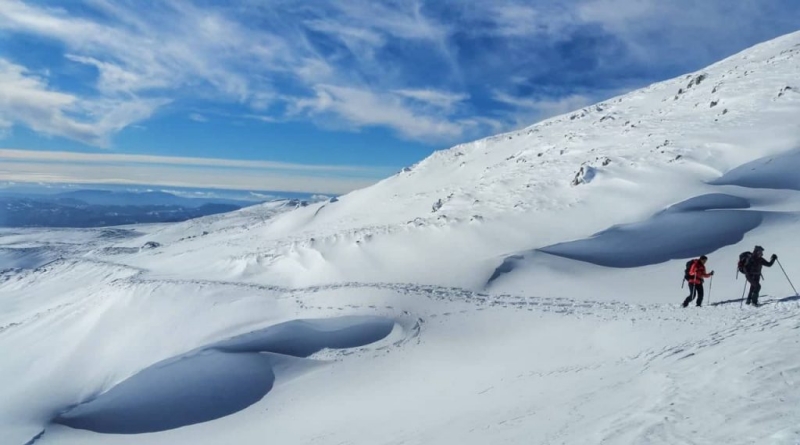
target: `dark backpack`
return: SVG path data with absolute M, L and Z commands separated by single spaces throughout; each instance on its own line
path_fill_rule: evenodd
M 747 270 L 750 260 L 752 256 L 752 252 L 746 251 L 747 252 L 742 252 L 739 256 L 737 267 L 737 271 L 742 274 L 747 275 L 748 271 Z
M 684 279 L 685 281 L 689 281 L 693 278 L 692 277 L 689 272 L 694 263 L 695 263 L 696 259 L 692 259 L 687 262 L 684 274 Z

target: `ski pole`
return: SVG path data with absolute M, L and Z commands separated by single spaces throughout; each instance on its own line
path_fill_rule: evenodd
M 743 308 L 744 302 L 745 301 L 744 298 L 745 292 L 747 288 L 747 284 L 748 284 L 747 280 L 745 280 L 742 296 L 740 302 L 740 308 Z
M 713 274 L 710 278 L 709 287 L 708 301 L 707 305 L 711 305 L 711 295 L 713 283 Z
M 800 296 L 789 278 L 789 277 L 779 260 L 777 260 L 778 263 L 785 276 L 786 276 L 787 280 L 794 291 L 796 296 Z

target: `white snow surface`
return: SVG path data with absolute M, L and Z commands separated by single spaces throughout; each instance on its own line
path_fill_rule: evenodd
M 282 201 L 180 223 L 83 230 L 2 230 L 0 243 L 0 444 L 503 444 L 800 444 L 800 299 L 781 268 L 800 285 L 800 31 L 759 45 L 711 66 L 520 130 L 447 149 L 373 186 L 335 199 L 304 206 Z M 762 308 L 741 307 L 744 280 L 736 275 L 737 256 L 759 243 L 782 261 L 764 272 Z M 681 309 L 685 260 L 706 253 L 715 278 L 706 281 L 706 305 Z

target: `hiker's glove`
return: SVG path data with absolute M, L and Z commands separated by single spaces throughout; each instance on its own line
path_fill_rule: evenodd
M 714 271 L 711 271 L 710 274 L 712 277 L 714 275 Z
M 774 260 L 778 260 L 776 259 L 778 258 L 776 254 L 773 254 L 771 258 Z

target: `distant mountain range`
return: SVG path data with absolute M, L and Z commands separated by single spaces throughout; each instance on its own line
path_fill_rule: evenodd
M 141 192 L 97 190 L 80 190 L 54 194 L 42 194 L 8 193 L 0 195 L 0 227 L 69 227 L 78 228 L 112 226 L 141 223 L 178 222 L 203 216 L 234 211 L 258 203 L 251 201 L 243 201 L 220 198 L 185 198 L 161 191 Z

